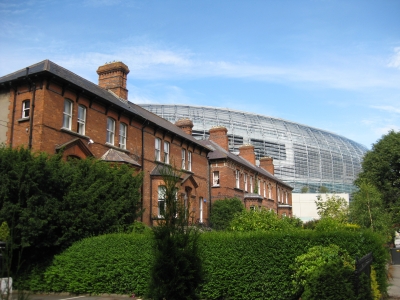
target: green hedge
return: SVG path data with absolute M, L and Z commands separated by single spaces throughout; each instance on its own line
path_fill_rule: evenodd
M 385 292 L 387 288 L 386 270 L 385 268 L 389 252 L 384 248 L 380 238 L 371 232 L 359 231 L 355 232 L 349 231 L 321 232 L 300 230 L 286 233 L 275 232 L 271 233 L 259 232 L 244 233 L 222 232 L 210 232 L 202 234 L 199 247 L 205 273 L 205 282 L 201 289 L 201 298 L 206 299 L 295 299 L 291 266 L 297 256 L 305 253 L 311 247 L 318 245 L 326 246 L 333 244 L 347 250 L 351 257 L 360 257 L 372 251 L 374 256 L 374 265 L 380 290 Z M 150 277 L 150 267 L 153 261 L 153 247 L 152 236 L 148 234 L 110 234 L 80 241 L 55 258 L 52 265 L 46 271 L 42 280 L 32 279 L 29 284 L 32 291 L 46 291 L 80 293 L 106 293 L 127 294 L 134 292 L 137 296 L 146 294 Z
M 60 255 L 55 257 L 52 264 L 45 272 L 43 276 L 34 276 L 30 282 L 30 290 L 35 291 L 58 292 L 68 292 L 76 294 L 81 294 L 85 293 L 94 294 L 129 294 L 133 293 L 141 295 L 146 292 L 150 276 L 150 268 L 153 260 L 152 243 L 151 235 L 147 234 L 111 234 L 85 239 L 76 243 Z

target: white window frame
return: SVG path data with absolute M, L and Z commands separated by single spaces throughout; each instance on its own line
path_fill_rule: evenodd
M 288 193 L 289 192 L 285 191 L 285 203 L 288 204 Z
M 109 117 L 107 119 L 107 132 L 106 143 L 111 144 L 109 145 L 114 145 L 115 135 L 115 121 L 113 118 Z
M 200 196 L 199 201 L 199 223 L 203 223 L 203 201 L 204 201 L 202 196 L 201 198 Z
M 190 151 L 188 151 L 188 171 L 192 171 L 192 152 Z
M 248 190 L 248 183 L 247 179 L 248 181 L 248 176 L 246 172 L 244 175 L 244 189 L 246 193 Z
M 271 199 L 272 199 L 272 187 L 270 183 L 268 186 L 268 198 Z
M 86 107 L 82 105 L 78 105 L 78 109 L 77 126 L 77 133 L 82 134 L 80 135 L 85 135 L 86 119 Z
M 121 122 L 120 124 L 119 137 L 119 147 L 122 149 L 126 149 L 127 135 L 127 124 Z
M 261 195 L 261 181 L 262 180 L 258 179 L 258 194 Z
M 184 171 L 186 168 L 186 149 L 182 149 L 181 152 L 182 163 L 181 167 Z
M 253 193 L 253 176 L 250 176 L 250 193 Z
M 277 194 L 278 202 L 281 202 L 281 197 L 280 188 L 277 189 Z
M 264 180 L 263 185 L 263 196 L 265 199 L 266 195 L 266 183 Z
M 158 188 L 158 201 L 157 212 L 158 218 L 164 218 L 163 214 L 165 214 L 165 193 L 166 189 L 165 186 L 159 185 Z
M 157 161 L 161 161 L 161 139 L 159 138 L 155 138 L 155 160 Z
M 70 100 L 66 99 L 64 101 L 63 121 L 63 128 L 70 130 L 71 130 L 72 122 L 73 104 L 74 103 Z
M 165 164 L 169 164 L 170 162 L 169 156 L 170 150 L 170 143 L 165 141 L 164 142 L 164 162 Z
M 22 118 L 29 118 L 30 112 L 30 100 L 24 100 L 22 103 Z
M 237 170 L 235 171 L 236 187 L 237 188 L 239 189 L 240 187 L 240 172 L 241 171 Z
M 220 180 L 219 171 L 213 171 L 213 186 L 220 186 Z

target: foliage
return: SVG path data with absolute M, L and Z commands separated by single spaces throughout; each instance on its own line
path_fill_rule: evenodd
M 131 294 L 142 295 L 146 294 L 148 282 L 150 278 L 150 268 L 153 261 L 152 248 L 155 245 L 150 235 L 133 233 L 129 234 L 119 233 L 114 233 L 91 238 L 84 239 L 76 243 L 61 254 L 56 256 L 51 266 L 47 268 L 43 275 L 38 274 L 31 277 L 29 284 L 29 289 L 35 292 L 67 292 L 75 294 Z
M 334 219 L 340 222 L 346 222 L 348 218 L 348 205 L 346 200 L 336 195 L 331 195 L 333 196 L 326 195 L 325 198 L 318 194 L 316 202 L 317 212 L 321 219 L 325 218 L 329 218 Z
M 330 218 L 321 218 L 315 225 L 314 229 L 318 231 L 326 231 L 343 230 L 356 231 L 360 229 L 360 226 L 356 224 L 346 223 L 341 222 L 336 219 Z
M 292 266 L 294 273 L 292 281 L 296 292 L 303 300 L 320 299 L 351 299 L 355 295 L 352 295 L 353 290 L 351 274 L 354 270 L 354 261 L 345 250 L 340 249 L 337 245 L 332 244 L 328 246 L 315 246 L 310 248 L 306 253 L 296 257 L 295 262 Z
M 301 189 L 301 193 L 308 193 L 309 191 L 309 187 L 307 186 L 303 186 Z
M 14 272 L 21 263 L 28 261 L 30 267 L 52 258 L 56 254 L 70 246 L 74 242 L 86 237 L 112 232 L 126 230 L 137 218 L 140 214 L 140 187 L 142 183 L 142 175 L 133 176 L 133 170 L 126 165 L 114 166 L 94 159 L 63 161 L 61 154 L 51 156 L 44 153 L 34 153 L 24 148 L 15 149 L 0 147 L 0 222 L 6 221 L 10 228 L 10 246 L 14 253 L 12 263 Z
M 386 236 L 388 241 L 392 238 L 391 219 L 389 213 L 384 208 L 381 194 L 374 185 L 364 180 L 359 180 L 359 189 L 355 194 L 354 192 L 353 200 L 350 205 L 350 217 L 351 221 L 365 228 L 370 228 L 371 230 L 379 232 L 385 236 Z
M 385 293 L 387 286 L 386 267 L 388 252 L 382 245 L 382 240 L 379 235 L 368 230 L 354 232 L 342 230 L 327 232 L 301 230 L 297 231 L 276 231 L 240 232 L 214 231 L 201 234 L 199 241 L 199 252 L 205 276 L 200 288 L 201 298 L 210 300 L 225 299 L 245 299 L 298 300 L 291 281 L 294 273 L 290 268 L 297 257 L 305 253 L 314 246 L 327 246 L 334 244 L 347 251 L 352 258 L 364 256 L 366 253 L 373 252 L 373 266 L 376 271 L 376 279 L 380 292 Z M 109 234 L 108 235 L 84 239 L 76 243 L 54 259 L 53 265 L 46 270 L 44 276 L 40 276 L 40 272 L 26 283 L 33 291 L 45 291 L 77 293 L 106 293 L 127 294 L 133 292 L 141 297 L 150 291 L 147 282 L 150 278 L 151 268 L 155 259 L 155 241 L 150 234 Z
M 381 291 L 380 293 L 379 288 L 376 276 L 376 272 L 373 266 L 371 266 L 371 289 L 372 299 L 375 300 L 380 300 L 382 296 Z
M 0 241 L 6 242 L 8 239 L 10 235 L 10 231 L 7 222 L 3 221 L 0 227 Z
M 393 216 L 393 223 L 400 225 L 400 132 L 391 131 L 385 135 L 373 145 L 371 150 L 366 153 L 363 159 L 362 166 L 362 171 L 360 172 L 356 181 L 356 185 L 360 186 L 362 181 L 364 180 L 374 185 L 378 191 L 382 194 L 382 199 L 385 209 Z
M 184 203 L 183 199 L 177 199 L 176 192 L 181 173 L 169 165 L 165 165 L 161 170 L 161 174 L 164 182 L 164 194 L 165 208 L 161 213 L 162 219 L 157 226 L 153 227 L 154 238 L 155 242 L 154 263 L 151 270 L 151 278 L 148 294 L 153 300 L 172 299 L 188 299 L 190 300 L 199 299 L 198 289 L 203 280 L 202 263 L 198 251 L 198 242 L 200 234 L 195 227 L 189 227 L 190 210 L 188 206 Z
M 290 230 L 299 227 L 298 220 L 292 221 L 287 217 L 280 217 L 273 211 L 262 209 L 260 210 L 243 210 L 240 214 L 236 214 L 230 224 L 229 229 L 233 231 L 277 231 Z
M 319 189 L 319 193 L 324 194 L 328 193 L 329 191 L 329 189 L 325 186 L 320 186 Z
M 216 230 L 225 230 L 229 228 L 229 224 L 236 214 L 241 212 L 245 209 L 243 204 L 241 200 L 237 198 L 224 198 L 226 199 L 217 200 L 213 202 L 210 215 L 210 220 L 212 228 Z

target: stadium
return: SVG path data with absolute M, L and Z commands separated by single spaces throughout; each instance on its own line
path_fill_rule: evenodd
M 146 109 L 173 123 L 182 118 L 189 118 L 194 122 L 193 135 L 196 139 L 208 139 L 208 129 L 214 126 L 225 126 L 228 130 L 230 152 L 237 153 L 240 145 L 247 144 L 255 145 L 256 159 L 267 156 L 274 158 L 275 172 L 276 176 L 294 188 L 293 192 L 298 193 L 302 191 L 319 192 L 322 188 L 331 193 L 352 193 L 355 189 L 353 182 L 361 168 L 361 162 L 367 148 L 362 145 L 351 140 L 333 133 L 282 119 L 223 108 L 196 106 L 177 105 L 138 104 Z

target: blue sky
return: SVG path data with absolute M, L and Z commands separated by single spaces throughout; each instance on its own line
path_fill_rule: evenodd
M 391 129 L 400 131 L 400 0 L 283 0 L 279 1 L 257 0 L 151 0 L 145 1 L 99 0 L 38 1 L 0 0 L 0 77 L 46 58 L 97 84 L 97 67 L 109 61 L 123 61 L 131 69 L 128 78 L 129 100 L 136 103 L 159 103 L 215 106 L 261 114 L 297 122 L 336 133 L 369 147 Z

